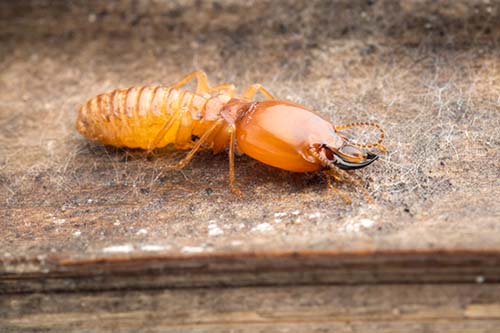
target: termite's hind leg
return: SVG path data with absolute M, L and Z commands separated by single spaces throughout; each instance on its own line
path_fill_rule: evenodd
M 235 133 L 234 127 L 231 131 L 230 135 L 229 150 L 229 178 L 231 191 L 241 197 L 242 196 L 242 192 L 236 187 L 235 182 L 235 168 L 234 164 L 235 146 L 236 141 L 235 138 Z
M 179 96 L 177 104 L 173 108 L 174 111 L 172 116 L 170 118 L 161 128 L 154 139 L 149 145 L 148 154 L 151 154 L 152 150 L 156 148 L 161 141 L 165 136 L 172 128 L 176 122 L 176 121 L 181 120 L 181 126 L 182 124 L 182 120 L 186 120 L 184 116 L 188 109 L 180 107 L 184 98 L 185 92 L 181 92 Z
M 269 99 L 275 99 L 275 97 L 265 88 L 260 84 L 252 84 L 245 90 L 242 96 L 244 98 L 252 100 L 259 91 L 265 98 Z
M 208 78 L 206 73 L 200 70 L 196 70 L 186 76 L 176 83 L 172 85 L 172 88 L 177 89 L 178 89 L 188 84 L 191 80 L 197 80 L 196 93 L 200 94 L 206 92 L 208 92 L 210 89 L 208 81 Z
M 154 139 L 149 145 L 149 148 L 147 149 L 147 153 L 149 156 L 152 152 L 154 148 L 155 149 L 159 143 L 165 136 L 172 127 L 177 120 L 182 116 L 182 112 L 176 112 L 162 127 Z
M 185 167 L 192 159 L 196 153 L 205 142 L 215 129 L 219 127 L 224 120 L 220 120 L 213 123 L 211 127 L 206 131 L 204 133 L 196 142 L 192 148 L 186 156 L 182 160 L 175 164 L 170 166 L 164 167 L 165 172 L 166 171 L 179 170 Z
M 332 184 L 332 182 L 331 177 L 335 179 L 335 176 L 330 173 L 328 172 L 330 171 L 324 171 L 323 173 L 326 179 L 328 188 L 329 190 L 333 191 L 343 199 L 347 204 L 351 204 L 352 202 L 351 198 L 344 192 L 339 189 Z

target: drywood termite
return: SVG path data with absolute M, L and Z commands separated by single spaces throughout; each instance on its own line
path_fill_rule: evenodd
M 305 107 L 295 103 L 276 99 L 261 84 L 253 84 L 246 89 L 242 96 L 236 97 L 235 86 L 229 83 L 210 88 L 205 72 L 195 71 L 171 86 L 146 86 L 115 90 L 92 98 L 80 108 L 76 125 L 79 132 L 88 138 L 112 146 L 144 149 L 150 151 L 173 143 L 176 148 L 191 151 L 175 165 L 167 166 L 165 170 L 176 170 L 184 168 L 201 148 L 211 148 L 215 154 L 229 148 L 229 177 L 231 190 L 235 193 L 242 194 L 235 184 L 234 157 L 235 152 L 247 155 L 268 165 L 294 172 L 310 172 L 321 171 L 325 174 L 329 187 L 350 202 L 347 195 L 332 186 L 330 178 L 349 181 L 357 185 L 371 202 L 370 194 L 345 171 L 365 167 L 375 161 L 379 157 L 366 149 L 375 148 L 385 150 L 382 144 L 385 133 L 377 123 L 360 122 L 343 125 L 333 125 Z M 377 143 L 361 144 L 352 142 L 341 130 L 357 126 L 371 126 L 381 131 Z M 194 92 L 180 89 L 194 79 L 198 82 Z M 262 101 L 255 101 L 254 97 L 259 92 L 266 98 Z

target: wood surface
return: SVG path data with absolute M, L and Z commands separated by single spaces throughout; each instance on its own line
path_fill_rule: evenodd
M 94 331 L 100 328 L 116 332 L 143 331 L 289 331 L 299 327 L 304 331 L 405 332 L 494 332 L 499 326 L 498 283 L 500 279 L 500 161 L 500 103 L 500 3 L 493 1 L 198 1 L 175 2 L 138 1 L 80 2 L 21 1 L 0 3 L 0 323 L 2 331 Z M 352 184 L 337 184 L 354 200 L 351 206 L 327 189 L 323 176 L 316 174 L 294 174 L 269 167 L 242 155 L 236 159 L 237 184 L 246 195 L 240 200 L 229 191 L 227 154 L 200 153 L 183 171 L 164 173 L 161 168 L 184 156 L 170 148 L 158 150 L 150 158 L 140 151 L 104 147 L 79 136 L 74 127 L 78 107 L 96 94 L 122 87 L 156 84 L 169 85 L 194 69 L 206 70 L 212 83 L 233 83 L 241 88 L 258 81 L 280 98 L 304 104 L 336 124 L 373 120 L 386 128 L 388 153 L 371 166 L 353 173 L 376 199 L 372 206 Z M 263 313 L 252 300 L 254 295 L 264 306 Z M 346 292 L 341 298 L 321 298 Z M 391 312 L 400 306 L 407 310 Z
M 0 303 L 0 323 L 4 328 L 3 332 L 35 331 L 66 332 L 73 330 L 81 332 L 109 331 L 118 332 L 230 332 L 283 332 L 296 331 L 319 332 L 464 332 L 498 332 L 500 320 L 500 286 L 476 285 L 396 285 L 340 286 L 251 287 L 247 288 L 215 288 L 112 291 L 92 293 L 18 294 Z

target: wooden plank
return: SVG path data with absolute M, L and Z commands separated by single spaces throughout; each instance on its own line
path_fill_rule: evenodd
M 151 290 L 126 290 L 111 292 L 89 293 L 25 294 L 1 296 L 0 325 L 8 332 L 65 332 L 69 330 L 83 332 L 101 331 L 132 332 L 142 331 L 155 332 L 265 332 L 284 332 L 288 330 L 309 330 L 315 332 L 388 332 L 396 330 L 400 332 L 496 332 L 500 324 L 500 285 L 463 285 L 389 285 L 367 286 L 319 286 L 175 289 Z
M 109 290 L 127 288 L 169 288 L 234 286 L 317 284 L 347 284 L 406 283 L 487 283 L 500 282 L 500 257 L 495 253 L 473 253 L 467 252 L 431 253 L 400 253 L 354 254 L 349 255 L 336 253 L 282 254 L 218 254 L 178 257 L 163 255 L 145 257 L 123 256 L 96 258 L 92 260 L 49 260 L 45 259 L 43 263 L 35 262 L 19 272 L 19 265 L 13 265 L 13 271 L 4 271 L 0 278 L 0 293 L 98 290 Z

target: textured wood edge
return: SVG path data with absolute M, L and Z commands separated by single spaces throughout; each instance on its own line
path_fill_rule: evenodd
M 88 292 L 76 293 L 22 294 L 0 297 L 0 327 L 4 328 L 3 332 L 31 332 L 36 331 L 59 332 L 75 331 L 86 332 L 108 330 L 123 332 L 135 332 L 139 331 L 160 332 L 271 332 L 302 329 L 306 331 L 339 332 L 495 332 L 500 325 L 500 284 L 490 285 L 402 285 L 267 287 L 231 288 L 199 288 L 140 291 L 127 290 L 96 293 Z
M 500 282 L 500 254 L 496 252 L 460 251 L 441 252 L 413 252 L 343 253 L 327 252 L 257 254 L 253 253 L 176 256 L 125 256 L 85 259 L 37 258 L 32 262 L 22 260 L 3 264 L 3 271 L 0 275 L 0 293 L 9 293 L 53 291 L 104 290 L 127 288 L 139 289 L 229 286 L 287 285 L 308 284 L 364 284 L 387 283 L 467 283 Z

